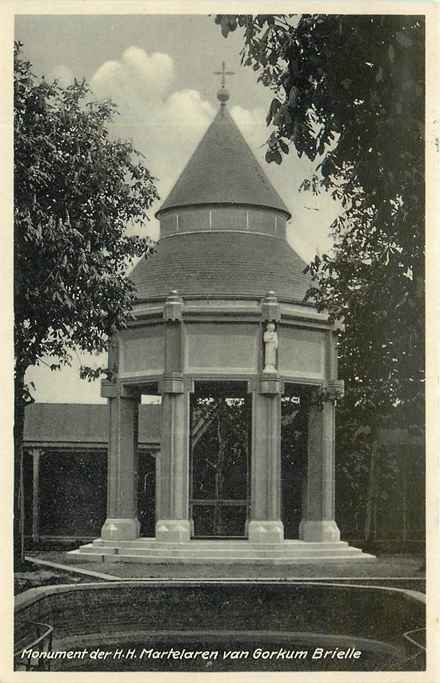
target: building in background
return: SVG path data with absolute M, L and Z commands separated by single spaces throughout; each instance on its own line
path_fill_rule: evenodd
M 27 547 L 52 546 L 66 543 L 70 545 L 91 541 L 98 536 L 106 518 L 108 429 L 108 410 L 105 405 L 87 404 L 53 404 L 35 403 L 26 408 L 24 472 L 25 476 L 25 527 Z M 371 532 L 374 544 L 379 551 L 423 550 L 425 538 L 424 486 L 425 482 L 423 439 L 413 436 L 406 430 L 384 430 L 380 435 L 377 468 L 378 475 L 373 493 L 372 526 Z M 282 407 L 281 468 L 282 474 L 281 517 L 287 538 L 297 539 L 301 512 L 301 473 L 304 460 L 304 421 L 296 403 L 289 400 Z M 141 536 L 154 537 L 156 514 L 155 510 L 156 470 L 160 444 L 160 405 L 141 405 L 139 411 L 138 472 L 138 513 Z M 336 468 L 336 518 L 343 537 L 356 544 L 364 543 L 365 521 L 368 504 L 366 481 L 369 472 L 359 472 L 352 464 L 356 457 L 356 452 L 335 457 L 351 467 L 350 478 L 345 477 L 342 466 Z M 366 489 L 363 498 L 355 494 L 361 488 Z

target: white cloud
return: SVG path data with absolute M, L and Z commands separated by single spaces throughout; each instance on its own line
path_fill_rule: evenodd
M 238 105 L 234 105 L 231 109 L 231 115 L 234 120 L 249 143 L 257 147 L 262 145 L 268 136 L 267 129 L 265 123 L 266 112 L 261 108 L 257 108 L 250 110 L 244 108 Z
M 164 97 L 174 78 L 174 64 L 172 59 L 169 55 L 161 53 L 154 53 L 150 55 L 140 48 L 135 46 L 131 46 L 123 52 L 119 61 L 108 61 L 101 65 L 92 77 L 91 84 L 98 95 L 113 96 L 118 99 L 123 95 L 128 95 L 130 99 L 134 96 L 139 99 L 147 102 L 156 97 Z
M 122 54 L 118 60 L 105 62 L 94 74 L 91 84 L 97 96 L 113 98 L 121 113 L 114 130 L 122 137 L 132 139 L 136 147 L 145 154 L 150 171 L 159 179 L 159 190 L 162 202 L 171 189 L 200 139 L 215 115 L 215 107 L 197 91 L 188 89 L 173 90 L 176 69 L 173 60 L 168 54 L 158 53 L 149 54 L 139 47 L 130 45 Z M 293 148 L 280 167 L 273 163 L 269 165 L 265 162 L 265 142 L 270 132 L 265 123 L 266 111 L 262 108 L 247 109 L 239 105 L 231 105 L 231 114 L 271 181 L 290 209 L 293 216 L 289 231 L 289 240 L 305 260 L 311 258 L 318 246 L 321 252 L 329 249 L 328 226 L 337 213 L 337 207 L 331 198 L 324 196 L 318 200 L 307 193 L 299 193 L 298 188 L 303 179 L 313 171 L 314 164 L 303 157 L 300 161 Z M 159 233 L 157 222 L 153 220 L 145 228 L 155 240 Z M 160 201 L 153 209 L 159 209 Z
M 122 62 L 125 68 L 126 73 L 131 72 L 132 78 L 130 79 L 133 84 L 139 86 L 142 95 L 144 83 L 148 84 L 149 89 L 154 89 L 158 95 L 164 96 L 171 85 L 174 78 L 174 64 L 172 59 L 169 55 L 161 53 L 154 53 L 150 56 L 142 49 L 131 45 L 122 55 Z M 151 90 L 146 94 L 151 96 Z
M 118 107 L 120 114 L 114 126 L 115 133 L 121 137 L 131 139 L 137 148 L 145 154 L 148 167 L 157 179 L 162 202 L 170 190 L 201 136 L 208 126 L 215 112 L 211 104 L 202 98 L 198 91 L 188 89 L 172 90 L 175 77 L 175 67 L 173 59 L 168 54 L 158 53 L 149 54 L 138 46 L 130 46 L 122 54 L 119 60 L 107 61 L 98 68 L 91 80 L 91 86 L 96 96 L 102 98 L 111 98 Z M 158 224 L 153 220 L 145 228 L 153 238 L 158 238 Z M 153 209 L 152 213 L 160 207 L 160 201 Z

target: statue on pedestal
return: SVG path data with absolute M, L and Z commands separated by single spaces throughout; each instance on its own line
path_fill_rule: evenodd
M 273 322 L 268 322 L 263 336 L 264 348 L 264 366 L 263 373 L 277 373 L 276 364 L 276 354 L 278 347 L 278 336 Z

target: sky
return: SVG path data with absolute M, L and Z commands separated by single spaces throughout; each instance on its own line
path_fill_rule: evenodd
M 161 199 L 152 208 L 149 221 L 142 229 L 142 234 L 158 240 L 159 230 L 154 214 L 165 199 L 218 109 L 216 95 L 220 78 L 213 73 L 220 70 L 222 61 L 236 75 L 228 77 L 227 85 L 231 98 L 228 104 L 231 114 L 266 173 L 292 213 L 288 229 L 288 241 L 307 262 L 318 250 L 321 254 L 331 247 L 328 228 L 340 209 L 326 193 L 317 198 L 298 189 L 303 179 L 312 173 L 316 164 L 297 157 L 293 148 L 280 166 L 264 162 L 265 143 L 271 131 L 264 123 L 272 92 L 259 83 L 255 71 L 240 64 L 242 34 L 238 30 L 225 39 L 211 16 L 199 15 L 32 15 L 16 16 L 15 39 L 23 42 L 23 54 L 32 63 L 34 75 L 58 79 L 64 86 L 76 79 L 86 78 L 97 98 L 110 98 L 117 104 L 120 114 L 111 132 L 116 136 L 132 140 L 136 148 L 146 156 L 145 163 L 156 178 Z M 28 372 L 28 380 L 35 382 L 35 400 L 51 402 L 101 402 L 99 381 L 89 383 L 79 379 L 79 365 L 83 362 L 94 365 L 102 364 L 102 359 L 76 354 L 71 368 L 52 373 L 44 363 Z

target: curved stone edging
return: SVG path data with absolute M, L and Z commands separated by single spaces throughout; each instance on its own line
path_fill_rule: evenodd
M 426 595 L 418 591 L 407 589 L 384 586 L 312 581 L 301 581 L 286 579 L 273 580 L 261 579 L 252 580 L 244 579 L 125 579 L 108 582 L 88 582 L 80 584 L 59 584 L 51 586 L 43 586 L 30 589 L 16 596 L 14 609 L 16 613 L 45 597 L 71 591 L 80 591 L 93 589 L 98 590 L 117 589 L 128 585 L 135 586 L 163 587 L 170 586 L 202 586 L 208 584 L 223 585 L 249 585 L 254 584 L 279 585 L 297 585 L 302 586 L 307 585 L 352 588 L 370 590 L 380 590 L 393 593 L 404 593 L 408 599 L 421 603 L 426 604 Z

